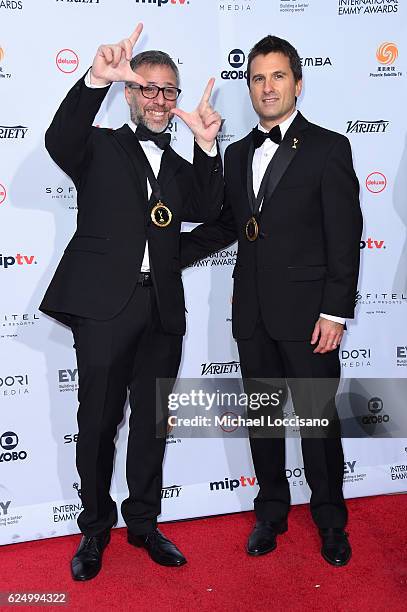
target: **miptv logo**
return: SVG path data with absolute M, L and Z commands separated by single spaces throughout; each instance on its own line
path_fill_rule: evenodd
M 392 42 L 385 42 L 380 45 L 377 50 L 376 55 L 377 60 L 382 64 L 389 65 L 393 64 L 396 60 L 398 56 L 398 48 L 396 44 Z
M 366 187 L 370 192 L 375 194 L 380 193 L 385 189 L 387 185 L 387 181 L 386 177 L 383 173 L 375 171 L 375 172 L 370 173 L 366 179 Z
M 74 72 L 78 68 L 79 64 L 79 58 L 77 54 L 73 50 L 69 49 L 63 49 L 59 51 L 56 57 L 56 64 L 58 69 L 62 72 L 70 74 Z

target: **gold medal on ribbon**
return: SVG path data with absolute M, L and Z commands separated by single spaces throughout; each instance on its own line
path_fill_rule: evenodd
M 167 227 L 171 223 L 172 217 L 172 213 L 170 209 L 160 200 L 154 206 L 151 211 L 151 219 L 154 224 L 158 227 Z
M 255 217 L 251 217 L 246 224 L 245 229 L 246 236 L 249 241 L 255 241 L 258 237 L 259 231 L 259 227 L 257 221 Z

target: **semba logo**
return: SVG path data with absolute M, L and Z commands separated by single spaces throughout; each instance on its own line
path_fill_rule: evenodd
M 178 5 L 182 6 L 191 4 L 189 0 L 135 0 L 137 4 L 152 4 L 157 6 L 160 7 L 164 5 Z
M 37 264 L 34 254 L 29 256 L 18 253 L 14 256 L 0 254 L 0 267 L 6 269 L 17 264 L 17 265 L 22 266 Z

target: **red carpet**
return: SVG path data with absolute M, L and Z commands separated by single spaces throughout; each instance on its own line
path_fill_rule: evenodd
M 294 506 L 289 516 L 289 532 L 279 537 L 277 551 L 260 558 L 249 558 L 243 549 L 254 519 L 252 512 L 162 525 L 163 532 L 174 540 L 188 558 L 188 564 L 180 568 L 162 568 L 153 563 L 143 551 L 127 545 L 125 529 L 114 529 L 111 543 L 105 552 L 103 569 L 96 579 L 85 583 L 74 583 L 70 577 L 69 562 L 79 540 L 79 535 L 5 546 L 1 549 L 0 591 L 68 592 L 69 604 L 59 609 L 86 610 L 133 610 L 144 612 L 192 610 L 207 611 L 273 610 L 277 612 L 302 610 L 340 612 L 407 610 L 407 494 L 349 500 L 350 519 L 348 529 L 354 554 L 349 565 L 343 568 L 330 567 L 319 555 L 319 538 L 310 518 L 308 506 Z

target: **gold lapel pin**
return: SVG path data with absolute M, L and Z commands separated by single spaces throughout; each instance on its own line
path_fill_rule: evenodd
M 293 138 L 293 142 L 292 149 L 297 149 L 297 145 L 299 142 L 297 138 Z

